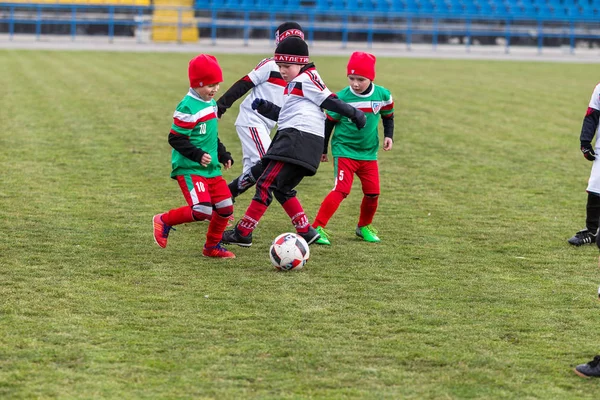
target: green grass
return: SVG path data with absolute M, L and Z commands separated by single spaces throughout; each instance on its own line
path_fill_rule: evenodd
M 349 399 L 596 398 L 600 381 L 579 379 L 571 370 L 600 351 L 597 339 L 597 251 L 595 247 L 571 248 L 565 240 L 585 225 L 585 188 L 591 166 L 577 150 L 582 118 L 597 78 L 597 65 L 378 58 L 377 82 L 393 91 L 396 107 L 395 149 L 380 155 L 382 194 L 375 222 L 383 242 L 375 246 L 359 241 L 354 234 L 361 194 L 358 184 L 331 221 L 333 247 L 311 247 L 311 258 L 303 271 L 279 274 L 270 266 L 267 249 L 272 238 L 293 228 L 278 203 L 273 204 L 255 232 L 254 245 L 248 249 L 232 247 L 236 260 L 216 260 L 200 257 L 207 224 L 186 224 L 172 234 L 167 249 L 158 249 L 151 237 L 152 215 L 185 204 L 177 184 L 170 179 L 170 149 L 166 140 L 175 105 L 187 91 L 187 62 L 194 54 L 139 54 L 82 52 L 0 51 L 0 224 L 0 398 L 80 398 Z M 334 182 L 330 162 L 298 187 L 299 197 L 311 219 Z M 240 146 L 233 125 L 238 110 L 231 109 L 220 122 L 221 139 L 238 161 L 224 176 L 229 180 L 241 172 Z M 345 87 L 345 57 L 313 58 L 326 84 L 334 91 Z M 263 55 L 219 55 L 227 87 L 254 66 Z M 247 194 L 236 203 L 236 215 L 243 213 L 251 197 Z

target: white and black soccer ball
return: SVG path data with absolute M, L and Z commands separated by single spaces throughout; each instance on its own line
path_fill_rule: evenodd
M 269 253 L 272 264 L 276 269 L 285 271 L 302 269 L 310 255 L 308 243 L 303 238 L 295 233 L 283 233 L 275 238 L 270 248 Z

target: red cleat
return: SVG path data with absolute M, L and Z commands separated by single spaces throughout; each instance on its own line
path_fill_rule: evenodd
M 161 218 L 163 214 L 158 214 L 153 217 L 153 227 L 154 239 L 157 245 L 164 249 L 167 245 L 167 242 L 170 230 L 175 228 L 164 223 Z
M 220 243 L 213 247 L 208 247 L 208 249 L 205 245 L 203 251 L 203 256 L 207 257 L 222 258 L 236 258 L 235 254 L 225 248 L 224 248 Z

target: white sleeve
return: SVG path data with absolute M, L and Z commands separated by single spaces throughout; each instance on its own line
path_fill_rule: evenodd
M 589 108 L 592 108 L 596 110 L 600 110 L 600 84 L 598 84 L 595 88 L 591 97 L 589 104 Z
M 306 75 L 306 79 L 303 80 L 302 87 L 303 95 L 308 99 L 314 103 L 320 106 L 324 100 L 328 98 L 332 93 L 325 85 L 321 79 L 318 73 L 314 70 L 309 70 L 304 72 Z
M 271 64 L 272 59 L 268 58 L 263 60 L 247 75 L 256 87 L 257 86 L 263 83 L 267 82 L 270 77 L 271 72 L 272 68 L 271 69 Z

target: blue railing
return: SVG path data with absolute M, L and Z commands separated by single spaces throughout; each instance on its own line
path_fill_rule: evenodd
M 71 37 L 75 39 L 78 27 L 85 26 L 101 26 L 106 27 L 109 41 L 112 41 L 115 35 L 115 28 L 129 26 L 135 29 L 143 29 L 148 22 L 142 17 L 152 13 L 152 7 L 148 6 L 106 5 L 64 4 L 36 4 L 14 3 L 0 3 L 0 24 L 7 24 L 10 40 L 15 34 L 15 27 L 18 25 L 26 27 L 34 27 L 34 32 L 38 41 L 42 34 L 43 26 L 58 25 L 68 26 Z
M 443 0 L 394 0 L 382 1 L 390 7 L 386 12 L 380 4 L 378 9 L 363 9 L 367 3 L 360 3 L 356 0 L 207 0 L 196 5 L 196 23 L 203 37 L 209 37 L 214 45 L 220 37 L 241 37 L 246 45 L 255 37 L 271 38 L 276 27 L 282 20 L 296 20 L 302 24 L 309 42 L 325 37 L 340 41 L 343 48 L 358 37 L 369 46 L 383 38 L 395 37 L 409 48 L 416 42 L 430 43 L 434 49 L 449 37 L 462 37 L 467 51 L 476 40 L 487 38 L 502 39 L 508 53 L 510 45 L 525 41 L 530 45 L 537 46 L 539 51 L 552 40 L 568 45 L 573 53 L 578 40 L 600 41 L 600 18 L 565 16 L 550 16 L 546 14 L 511 14 L 498 9 L 488 15 L 482 15 L 475 11 L 462 13 L 426 11 L 422 5 L 413 12 L 408 9 L 423 1 L 439 2 Z M 78 29 L 84 26 L 101 26 L 111 42 L 114 38 L 116 29 L 123 26 L 146 32 L 153 26 L 149 16 L 155 8 L 149 6 L 0 3 L 0 28 L 7 30 L 11 39 L 16 33 L 16 27 L 32 27 L 37 39 L 43 34 L 43 27 L 50 25 L 61 25 L 67 28 L 72 39 L 81 34 Z M 189 23 L 182 23 L 180 17 L 179 22 L 168 23 L 181 31 L 185 27 L 189 27 Z M 467 0 L 445 0 L 462 4 L 467 10 Z M 348 7 L 350 1 L 358 2 L 347 9 L 336 8 L 342 4 Z M 401 1 L 405 4 L 405 11 L 397 11 Z M 484 5 L 483 0 L 470 0 L 471 7 L 477 1 Z M 585 0 L 561 0 L 566 3 Z M 510 0 L 520 2 L 541 0 Z M 267 8 L 263 5 L 270 2 L 272 7 Z M 546 4 L 559 0 L 545 0 Z

